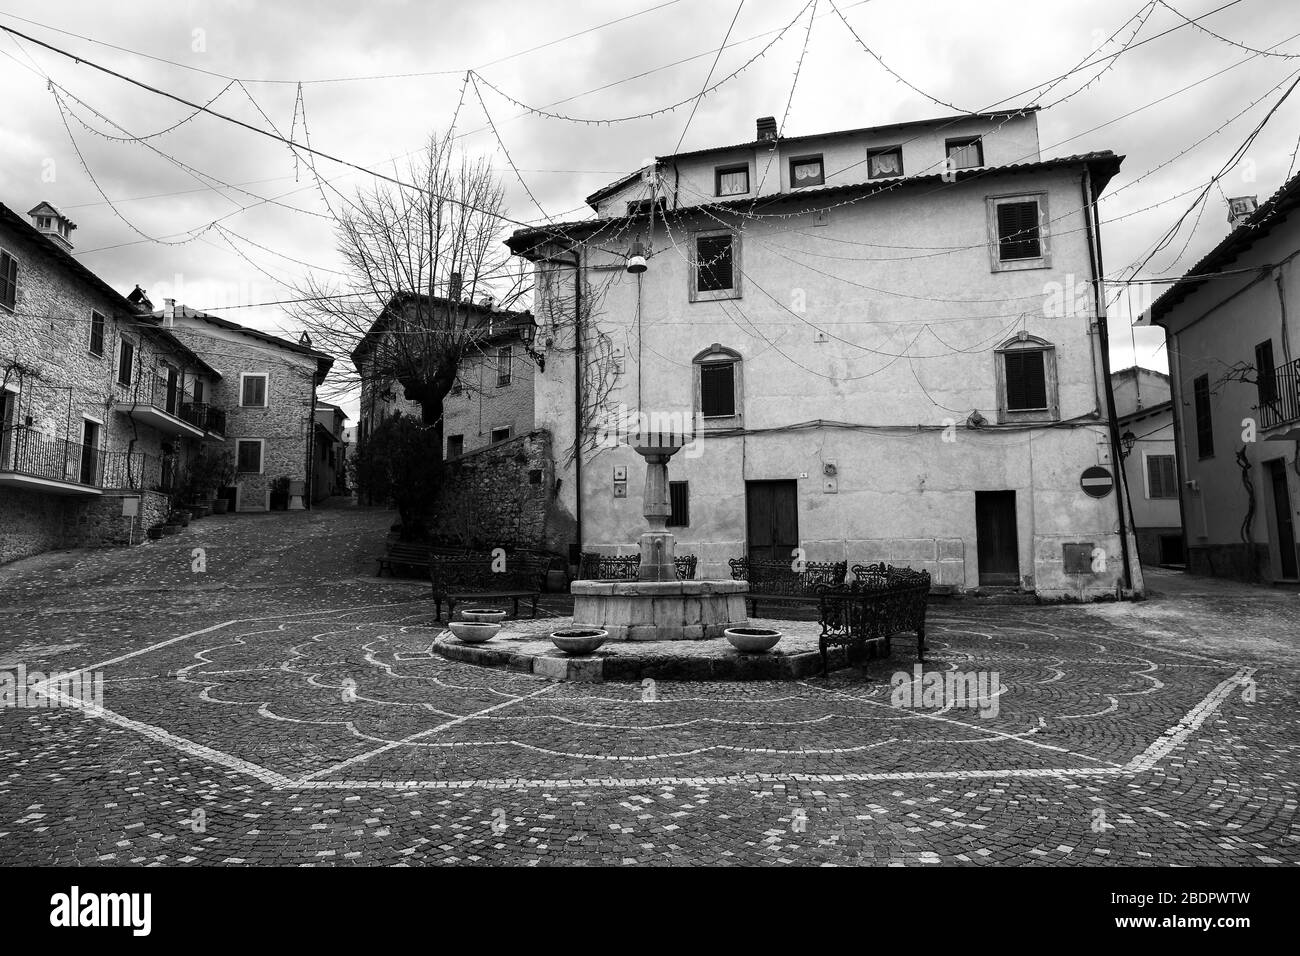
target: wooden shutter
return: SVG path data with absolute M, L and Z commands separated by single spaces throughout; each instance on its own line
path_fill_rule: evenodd
M 1004 261 L 1041 257 L 1038 203 L 1031 201 L 1001 203 L 997 207 L 999 258 Z
M 128 387 L 132 381 L 134 354 L 134 347 L 132 343 L 124 339 L 121 343 L 119 356 L 118 377 L 118 383 Z
M 1147 458 L 1147 471 L 1149 498 L 1172 498 L 1177 497 L 1177 489 L 1174 462 L 1174 457 L 1170 455 L 1152 455 Z
M 667 521 L 667 526 L 678 527 L 685 527 L 689 525 L 689 502 L 688 481 L 674 481 L 669 483 L 669 491 L 671 512 Z
M 91 334 L 90 341 L 90 352 L 95 355 L 102 356 L 104 348 L 105 317 L 97 312 L 92 312 Z
M 17 262 L 9 253 L 0 253 L 0 303 L 11 309 L 16 308 L 16 296 Z
M 704 363 L 700 367 L 701 399 L 701 414 L 705 417 L 725 417 L 735 415 L 734 364 L 729 362 Z
M 696 247 L 697 279 L 697 290 L 701 292 L 726 291 L 734 288 L 733 275 L 732 236 L 728 235 L 698 236 Z
M 1006 398 L 1007 411 L 1039 410 L 1047 408 L 1047 388 L 1043 350 L 1032 349 L 1028 350 L 1015 350 L 1004 353 Z
M 1195 409 L 1198 452 L 1200 458 L 1212 457 L 1214 453 L 1212 414 L 1211 410 L 1208 377 L 1204 375 L 1194 379 L 1194 405 Z
M 1260 343 L 1255 346 L 1255 362 L 1258 397 L 1258 401 L 1262 404 L 1266 404 L 1276 401 L 1277 395 L 1275 363 L 1271 338 Z

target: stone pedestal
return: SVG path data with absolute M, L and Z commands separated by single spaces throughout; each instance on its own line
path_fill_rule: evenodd
M 608 631 L 610 640 L 634 640 L 659 641 L 719 638 L 727 628 L 747 623 L 745 597 L 749 583 L 742 581 L 673 581 L 665 582 L 577 581 L 572 583 L 575 626 L 593 626 Z

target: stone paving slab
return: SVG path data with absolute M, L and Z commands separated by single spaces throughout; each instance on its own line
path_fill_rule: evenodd
M 0 864 L 279 865 L 413 864 L 812 865 L 1295 865 L 1300 862 L 1300 700 L 1292 597 L 1220 591 L 1175 602 L 1079 607 L 937 608 L 927 631 L 931 650 L 918 680 L 910 640 L 896 641 L 892 658 L 798 680 L 568 684 L 512 669 L 470 666 L 429 652 L 438 632 L 424 587 L 369 577 L 391 513 L 361 511 L 204 520 L 210 558 L 206 577 L 192 571 L 185 535 L 126 551 L 76 552 L 0 569 L 0 666 L 101 671 L 105 677 L 103 707 L 0 708 Z M 961 706 L 894 706 L 894 676 L 919 689 L 930 675 L 995 672 L 1000 676 L 996 712 Z

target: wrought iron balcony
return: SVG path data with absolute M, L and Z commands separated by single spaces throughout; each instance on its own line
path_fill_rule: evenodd
M 28 427 L 16 426 L 0 433 L 0 483 L 55 494 L 94 494 L 104 489 L 139 490 L 158 484 L 161 479 L 161 460 L 144 452 L 107 451 L 64 439 L 53 438 Z
M 204 405 L 184 402 L 179 379 L 167 379 L 157 376 L 149 376 L 141 379 L 135 386 L 130 397 L 115 402 L 115 410 L 133 417 L 171 436 L 201 438 L 205 430 L 202 417 L 194 410 Z
M 180 417 L 211 434 L 225 435 L 226 418 L 224 409 L 204 403 L 185 402 L 180 407 Z
M 1262 372 L 1258 383 L 1259 395 L 1260 428 L 1267 430 L 1300 421 L 1300 359 L 1271 370 L 1271 378 Z

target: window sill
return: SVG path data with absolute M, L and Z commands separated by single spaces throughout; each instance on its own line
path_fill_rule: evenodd
M 1008 272 L 1038 270 L 1051 268 L 1050 255 L 1031 258 L 1010 260 L 995 259 L 991 272 Z
M 1052 409 L 1017 411 L 1013 411 L 1000 408 L 998 412 L 998 424 L 1034 423 L 1052 423 L 1060 421 L 1060 416 L 1058 411 Z
M 738 414 L 727 416 L 719 416 L 707 417 L 701 416 L 701 420 L 704 430 L 708 431 L 717 430 L 724 430 L 742 427 L 742 416 Z
M 705 291 L 693 291 L 689 301 L 696 302 L 722 301 L 743 298 L 739 289 L 729 289 L 704 292 Z

